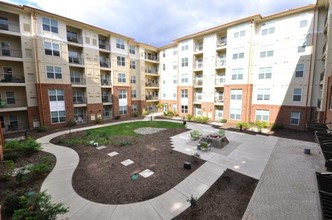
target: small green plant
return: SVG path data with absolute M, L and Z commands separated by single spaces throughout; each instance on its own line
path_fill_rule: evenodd
M 206 123 L 210 120 L 209 119 L 208 117 L 197 116 L 193 119 L 196 121 L 200 123 Z
M 121 118 L 119 114 L 118 116 L 115 116 L 115 119 L 118 120 Z
M 271 129 L 272 131 L 276 131 L 284 128 L 283 124 L 279 123 L 276 123 L 272 125 Z
M 220 122 L 223 123 L 227 123 L 227 119 L 221 119 Z
M 117 145 L 115 146 L 121 147 L 129 145 L 130 145 L 134 144 L 130 141 L 120 141 L 114 144 Z
M 43 133 L 41 132 L 45 132 L 49 129 L 45 126 L 41 126 L 36 129 L 38 131 L 36 132 Z
M 21 189 L 20 189 L 13 191 L 9 191 L 9 190 L 4 193 L 4 198 L 3 209 L 4 209 L 6 213 L 12 214 L 14 211 L 14 210 L 19 208 L 20 206 L 20 199 L 19 199 L 23 194 L 24 196 L 24 191 Z
M 242 126 L 243 129 L 248 129 L 249 128 L 249 124 L 246 122 L 239 122 L 235 125 L 239 128 Z
M 51 200 L 51 196 L 49 195 L 44 191 L 45 192 L 34 193 L 30 193 L 19 197 L 19 204 L 20 208 L 15 210 L 14 211 L 13 220 L 29 219 L 33 219 L 40 220 L 38 219 L 49 220 L 56 220 L 57 215 L 66 213 L 69 211 L 68 208 L 64 207 L 62 203 L 52 203 Z
M 187 202 L 189 202 L 191 206 L 192 207 L 196 207 L 197 205 L 197 199 L 198 201 L 197 197 L 195 197 L 192 195 L 188 200 L 187 198 Z
M 145 116 L 149 114 L 149 112 L 148 111 L 144 109 L 142 112 L 142 115 Z
M 0 181 L 8 181 L 12 175 L 15 168 L 15 166 L 14 161 L 10 160 L 4 160 L 6 161 L 1 162 L 5 164 L 5 169 L 2 175 L 0 175 Z
M 187 120 L 190 121 L 195 118 L 194 117 L 194 116 L 190 114 L 187 115 Z
M 133 117 L 138 117 L 138 113 L 136 112 L 134 112 L 133 115 Z
M 268 123 L 263 121 L 256 121 L 255 123 L 255 127 L 259 129 L 267 128 L 268 127 Z
M 66 124 L 67 128 L 68 126 L 69 132 L 70 133 L 71 133 L 71 129 L 77 125 L 76 121 L 74 120 L 68 120 Z
M 14 160 L 14 161 L 18 158 L 23 156 L 24 155 L 30 154 L 39 151 L 41 148 L 41 144 L 36 142 L 35 140 L 29 137 L 24 140 L 19 140 L 21 141 L 15 140 L 6 142 L 5 145 L 5 151 L 4 156 L 5 160 Z
M 41 177 L 44 174 L 50 172 L 52 168 L 51 169 L 51 165 L 49 161 L 45 161 L 40 163 L 34 164 L 30 167 L 28 169 L 30 172 L 32 176 L 32 178 L 36 178 L 36 179 Z
M 102 123 L 102 119 L 103 118 L 100 117 L 96 118 L 95 122 L 98 124 L 101 124 Z

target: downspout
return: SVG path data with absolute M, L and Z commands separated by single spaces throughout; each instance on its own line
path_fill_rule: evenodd
M 325 107 L 324 116 L 323 120 L 324 118 L 324 123 L 328 123 L 326 121 L 326 117 L 328 109 L 328 104 L 327 106 L 329 99 L 328 95 L 327 95 L 325 97 Z M 327 82 L 327 93 L 325 94 L 328 94 L 328 93 L 330 86 L 330 80 L 331 74 L 329 77 L 328 75 Z
M 247 107 L 248 111 L 245 111 L 249 114 L 247 115 L 246 116 L 245 121 L 249 122 L 251 115 L 251 111 L 252 105 L 251 107 L 252 101 L 251 103 L 252 98 L 252 94 L 251 92 L 249 97 L 250 86 L 249 88 L 250 82 L 251 74 L 250 74 L 252 66 L 252 47 L 253 41 L 252 43 L 253 36 L 253 32 L 255 29 L 255 22 L 256 21 L 252 20 L 252 26 L 253 26 L 250 33 L 250 37 L 249 44 L 250 42 L 249 54 L 248 71 L 247 87 Z
M 313 24 L 313 35 L 311 43 L 312 46 L 311 49 L 310 61 L 311 60 L 309 67 L 309 74 L 307 85 L 307 94 L 305 106 L 305 115 L 304 120 L 306 120 L 307 122 L 308 108 L 309 96 L 310 88 L 311 76 L 314 72 L 314 70 L 312 70 L 312 63 L 316 61 L 314 60 L 313 59 L 313 53 L 317 51 L 313 48 L 316 47 L 316 43 L 314 46 L 314 40 L 316 37 L 316 16 L 318 12 L 317 7 L 316 7 L 314 11 Z M 310 107 L 310 113 L 311 111 L 311 105 Z M 311 71 L 312 73 L 311 75 L 310 73 Z M 310 97 L 312 95 L 311 93 Z
M 40 77 L 39 64 L 38 48 L 37 35 L 37 28 L 36 30 L 37 24 L 36 19 L 36 15 L 35 10 L 32 15 L 33 19 L 33 35 L 35 55 L 35 66 L 37 78 L 37 84 L 39 91 L 40 92 L 37 92 L 38 99 L 40 103 L 39 104 L 39 110 L 40 122 L 40 126 L 43 126 L 44 124 L 44 114 L 43 109 L 44 105 L 43 98 L 43 94 Z

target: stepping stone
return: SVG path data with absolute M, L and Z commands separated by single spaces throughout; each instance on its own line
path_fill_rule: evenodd
M 113 151 L 115 152 L 108 153 L 107 155 L 111 157 L 118 155 L 120 153 Z
M 105 146 L 100 146 L 95 148 L 98 150 L 105 149 L 107 147 Z
M 154 172 L 148 169 L 147 169 L 143 171 L 139 173 L 139 174 L 145 178 L 146 178 L 154 174 Z
M 134 163 L 135 162 L 129 159 L 126 160 L 121 162 L 122 165 L 127 166 Z

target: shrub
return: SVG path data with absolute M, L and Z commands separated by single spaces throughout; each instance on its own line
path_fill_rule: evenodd
M 134 114 L 133 112 L 133 117 L 138 117 L 138 113 L 136 111 Z
M 121 117 L 119 115 L 114 117 L 116 118 L 114 119 L 119 120 Z
M 49 161 L 45 161 L 45 159 L 44 158 L 44 162 L 34 164 L 29 168 L 27 169 L 31 172 L 32 178 L 38 178 L 42 176 L 44 174 L 50 172 L 52 168 L 50 163 Z
M 19 201 L 20 203 L 20 199 L 19 199 L 23 194 L 24 196 L 24 192 L 21 188 L 20 190 L 14 191 L 7 191 L 5 192 L 4 201 L 3 207 L 7 214 L 8 213 L 13 213 L 14 210 L 19 208 L 20 206 Z
M 67 128 L 68 126 L 69 132 L 70 133 L 71 133 L 71 129 L 77 125 L 76 121 L 74 120 L 68 120 L 66 124 Z
M 263 121 L 256 121 L 255 123 L 255 127 L 259 129 L 266 128 L 268 127 L 268 123 Z
M 8 181 L 12 175 L 15 168 L 15 166 L 14 161 L 10 160 L 6 160 L 2 162 L 5 164 L 5 169 L 3 173 L 0 177 L 0 181 Z
M 132 145 L 133 143 L 130 141 L 120 141 L 114 144 L 119 147 L 120 147 L 128 145 Z
M 143 110 L 142 113 L 143 116 L 145 116 L 149 114 L 150 113 L 146 110 Z
M 223 123 L 227 123 L 227 119 L 221 119 L 220 122 Z
M 103 118 L 99 117 L 97 118 L 96 118 L 95 122 L 98 124 L 102 123 L 102 119 Z
M 196 121 L 200 123 L 206 123 L 210 120 L 209 119 L 208 117 L 197 116 L 193 119 Z
M 4 158 L 7 160 L 14 160 L 14 161 L 18 158 L 24 155 L 39 151 L 41 148 L 41 144 L 36 142 L 35 140 L 29 137 L 24 140 L 17 141 L 17 140 L 10 141 L 5 143 L 5 151 Z
M 49 129 L 48 128 L 44 126 L 41 126 L 36 129 L 38 133 L 39 132 L 40 133 L 45 132 Z
M 43 192 L 26 194 L 26 195 L 19 197 L 19 201 L 20 207 L 19 209 L 14 210 L 13 220 L 30 219 L 36 219 L 55 220 L 57 215 L 59 214 L 63 214 L 69 211 L 67 207 L 66 209 L 61 203 L 52 203 L 51 200 L 51 196 L 45 193 L 45 191 Z
M 271 130 L 274 131 L 279 130 L 284 128 L 283 124 L 279 123 L 276 123 L 271 126 Z
M 197 201 L 198 199 L 192 195 L 189 200 L 188 198 L 187 201 L 188 202 L 191 204 L 191 207 L 196 207 L 197 205 Z
M 242 126 L 243 129 L 248 129 L 249 128 L 249 124 L 246 122 L 239 122 L 235 125 L 239 128 Z
M 170 117 L 172 117 L 176 114 L 171 110 L 167 110 L 169 111 L 165 111 L 164 114 L 165 116 Z
M 190 120 L 194 119 L 194 116 L 190 114 L 187 115 L 187 120 L 192 121 Z

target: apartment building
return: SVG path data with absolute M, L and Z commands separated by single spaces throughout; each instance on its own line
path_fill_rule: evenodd
M 257 120 L 282 123 L 286 128 L 303 129 L 305 121 L 311 120 L 330 121 L 332 117 L 330 78 L 332 61 L 329 43 L 330 19 L 330 1 L 318 0 L 316 4 L 290 10 L 265 17 L 256 15 L 176 39 L 172 44 L 159 48 L 137 42 L 132 38 L 44 11 L 27 6 L 20 6 L 1 2 L 0 17 L 0 116 L 1 126 L 5 133 L 25 129 L 32 129 L 40 126 L 53 127 L 63 127 L 69 119 L 80 123 L 95 122 L 99 117 L 103 120 L 111 120 L 118 116 L 129 117 L 144 110 L 151 112 L 158 111 L 157 103 L 164 104 L 162 110 L 172 110 L 182 115 L 208 116 L 211 120 L 226 119 L 231 122 L 245 121 L 249 122 Z

